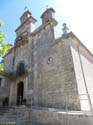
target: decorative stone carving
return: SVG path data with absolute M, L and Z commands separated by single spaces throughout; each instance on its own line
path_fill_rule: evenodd
M 48 57 L 47 62 L 47 64 L 51 64 L 53 62 L 53 58 L 52 57 Z

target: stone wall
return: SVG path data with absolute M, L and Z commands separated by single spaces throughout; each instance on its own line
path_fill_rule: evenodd
M 61 42 L 57 44 L 55 43 L 53 30 L 51 27 L 47 27 L 46 29 L 39 34 L 34 39 L 34 89 L 33 93 L 34 105 L 37 106 L 50 107 L 61 108 L 66 109 L 67 108 L 70 110 L 80 110 L 77 85 L 75 75 L 73 63 L 71 53 L 69 44 L 66 42 Z
M 93 123 L 93 114 L 89 112 L 82 112 L 74 111 L 76 112 L 72 111 L 71 112 L 69 111 L 65 111 L 59 110 L 61 111 L 55 111 L 52 109 L 38 109 L 40 110 L 35 109 L 31 109 L 24 107 L 18 107 L 20 108 L 16 108 L 17 115 L 18 114 L 24 115 L 24 117 L 30 120 L 30 123 L 28 124 L 35 125 L 92 125 Z
M 24 44 L 26 45 L 21 45 L 21 46 L 17 48 L 14 55 L 15 55 L 15 57 L 14 68 L 13 66 L 14 70 L 13 68 L 14 72 L 15 72 L 17 68 L 17 66 L 20 61 L 24 61 L 25 67 L 25 68 L 29 68 L 27 67 L 29 64 L 29 57 L 30 59 L 29 54 L 29 48 L 28 44 Z
M 89 96 L 89 101 L 92 101 L 90 102 L 92 105 L 92 110 L 93 108 L 93 62 L 91 62 L 88 60 L 82 55 L 81 54 L 81 59 L 83 67 L 81 68 L 83 68 L 85 80 L 87 89 L 87 93 Z
M 93 123 L 93 115 L 91 114 L 86 113 L 82 112 L 81 113 L 77 112 L 71 112 L 73 113 L 69 112 L 60 112 L 62 111 L 56 112 L 48 111 L 36 110 L 32 110 L 31 113 L 31 118 L 30 116 L 31 121 L 34 121 L 31 123 L 35 123 L 36 124 L 37 122 L 37 125 L 39 124 L 40 125 L 92 125 Z
M 9 52 L 9 54 L 5 56 L 4 61 L 4 71 L 8 73 L 11 73 L 13 69 L 13 57 L 14 55 L 12 51 L 10 54 Z
M 9 82 L 10 84 L 10 82 L 8 78 L 4 76 L 0 75 L 0 78 L 2 78 L 0 89 L 0 106 L 4 105 L 3 104 L 3 102 L 6 97 L 9 98 L 10 86 Z
M 41 75 L 41 71 L 43 74 L 42 60 L 43 62 L 44 57 L 46 57 L 48 50 L 53 45 L 55 40 L 54 39 L 53 27 L 49 25 L 44 29 L 41 30 L 43 31 L 41 31 L 35 36 L 34 36 L 32 41 L 33 43 L 33 71 L 34 79 L 33 94 L 33 99 L 35 104 L 39 102 L 38 97 L 39 95 L 39 97 L 42 95 L 40 95 L 42 86 L 40 85 L 41 81 L 41 80 L 43 77 Z
M 77 81 L 79 96 L 81 105 L 81 109 L 84 110 L 91 110 L 91 103 L 93 106 L 93 89 L 92 91 L 93 85 L 92 83 L 93 79 L 92 81 L 93 77 L 93 71 L 92 67 L 93 63 L 88 59 L 86 58 L 86 54 L 84 53 L 86 53 L 83 49 L 82 51 L 82 47 L 79 47 L 79 48 L 73 45 L 72 46 L 71 48 L 74 65 L 75 71 Z

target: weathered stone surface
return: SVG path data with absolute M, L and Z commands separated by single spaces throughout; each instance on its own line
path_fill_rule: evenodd
M 77 88 L 77 84 L 75 80 L 75 75 L 74 70 L 73 63 L 71 55 L 70 47 L 69 44 L 62 43 L 61 45 L 59 44 L 55 44 L 55 46 L 51 47 L 51 49 L 46 48 L 45 47 L 43 51 L 40 47 L 37 51 L 37 57 L 36 55 L 37 61 L 37 68 L 34 70 L 37 71 L 37 75 L 35 84 L 36 84 L 35 88 L 34 88 L 36 92 L 35 97 L 36 98 L 37 96 L 37 104 L 35 104 L 35 105 L 47 107 L 53 107 L 66 109 L 67 108 L 77 110 L 81 109 L 80 108 L 79 101 Z M 51 61 L 49 63 L 48 60 L 50 57 L 51 59 Z M 38 55 L 41 54 L 41 56 Z M 42 55 L 45 54 L 44 56 Z M 41 53 L 40 51 L 41 49 Z M 38 43 L 39 45 L 39 42 Z
M 57 111 L 59 112 L 54 111 L 56 112 L 49 111 L 35 110 L 33 109 L 31 112 L 31 116 L 30 116 L 33 122 L 32 122 L 33 124 L 35 120 L 35 123 L 41 124 L 45 125 L 43 124 L 52 125 L 92 125 L 93 123 L 93 116 L 92 114 L 90 115 L 83 112 L 71 112 L 73 113 L 69 112 L 65 112 Z
M 3 76 L 0 74 L 1 81 L 0 88 L 0 106 L 2 106 L 5 98 L 7 97 L 9 99 L 10 85 L 10 81 L 7 77 Z

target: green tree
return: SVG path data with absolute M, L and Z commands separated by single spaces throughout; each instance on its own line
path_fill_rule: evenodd
M 7 53 L 10 48 L 10 45 L 5 42 L 5 38 L 6 38 L 5 34 L 0 30 L 0 56 L 1 58 Z M 3 63 L 1 61 L 0 66 L 0 72 L 3 71 Z M 1 20 L 0 23 L 0 29 L 4 24 Z

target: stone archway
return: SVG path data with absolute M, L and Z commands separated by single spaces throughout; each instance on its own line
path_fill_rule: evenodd
M 21 105 L 23 100 L 23 96 L 24 88 L 24 83 L 23 82 L 19 82 L 17 86 L 17 103 L 15 104 L 20 105 Z

